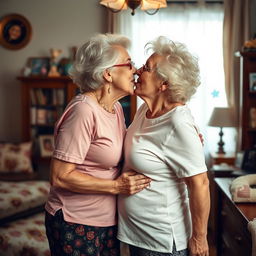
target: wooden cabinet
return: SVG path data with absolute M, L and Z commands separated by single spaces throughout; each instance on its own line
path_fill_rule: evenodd
M 68 102 L 79 92 L 77 87 L 69 77 L 64 76 L 60 77 L 18 77 L 18 79 L 21 83 L 22 91 L 22 137 L 24 141 L 31 140 L 36 141 L 40 135 L 53 135 L 54 125 L 56 121 L 62 113 Z M 136 111 L 136 96 L 128 96 L 120 100 L 123 107 L 127 125 L 129 125 L 133 118 Z
M 232 168 L 228 168 L 228 166 L 222 165 L 218 165 L 214 164 L 209 170 L 208 174 L 210 185 L 210 190 L 211 206 L 208 224 L 208 239 L 211 246 L 210 247 L 211 250 L 216 251 L 218 238 L 219 236 L 217 222 L 218 224 L 218 219 L 219 203 L 220 205 L 217 186 L 215 182 L 215 178 L 224 177 L 237 177 L 237 171 L 233 171 Z M 209 255 L 215 255 L 215 253 L 211 252 L 213 253 Z
M 256 88 L 253 87 L 253 80 L 256 87 L 256 52 L 241 52 L 236 54 L 236 55 L 240 57 L 240 82 L 241 80 L 240 89 L 240 106 L 239 129 L 239 149 L 242 150 L 251 149 L 256 143 Z
M 219 201 L 218 212 L 218 221 L 217 225 L 218 239 L 218 255 L 225 256 L 239 256 L 243 255 L 247 256 L 251 255 L 252 249 L 252 242 L 251 235 L 247 228 L 248 222 L 252 220 L 256 217 L 256 203 L 233 203 L 229 188 L 233 179 L 231 178 L 216 178 L 215 180 L 218 190 Z
M 234 165 L 235 161 L 235 153 L 228 152 L 230 153 L 222 154 L 214 153 L 210 153 L 211 161 L 212 165 L 219 165 L 224 163 L 230 165 Z

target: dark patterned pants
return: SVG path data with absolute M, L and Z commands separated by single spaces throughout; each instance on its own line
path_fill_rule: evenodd
M 176 247 L 174 243 L 173 248 L 173 252 L 171 253 L 163 253 L 149 250 L 137 247 L 130 245 L 129 244 L 130 252 L 130 256 L 189 256 L 188 251 L 187 249 L 179 251 L 176 251 Z
M 120 246 L 119 242 L 116 237 L 117 233 L 117 226 L 107 227 L 97 227 L 73 223 L 67 222 L 64 220 L 62 210 L 58 210 L 54 216 L 46 212 L 45 216 L 45 220 L 46 232 L 52 256 L 116 256 L 120 256 Z

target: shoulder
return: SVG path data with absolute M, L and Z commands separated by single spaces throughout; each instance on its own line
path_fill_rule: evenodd
M 189 108 L 185 105 L 186 106 L 180 106 L 174 109 L 174 110 L 171 116 L 172 121 L 177 125 L 183 124 L 186 123 L 194 123 L 194 119 Z
M 93 103 L 91 99 L 87 96 L 85 96 L 80 94 L 76 96 L 70 101 L 70 102 L 67 107 L 65 111 L 74 112 L 78 114 L 87 114 L 95 112 L 95 108 L 96 109 L 93 105 Z
M 75 96 L 69 103 L 63 113 L 57 124 L 57 126 L 64 123 L 77 122 L 81 121 L 84 122 L 91 120 L 90 122 L 94 120 L 94 116 L 95 108 L 94 109 L 93 104 L 89 98 L 85 96 L 80 94 L 80 95 Z

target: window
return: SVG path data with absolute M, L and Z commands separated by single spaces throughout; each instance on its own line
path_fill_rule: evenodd
M 168 7 L 160 10 L 156 15 L 150 16 L 137 9 L 135 15 L 131 17 L 130 10 L 115 14 L 114 31 L 127 36 L 132 40 L 131 56 L 137 67 L 140 67 L 145 61 L 147 57 L 143 50 L 146 43 L 160 35 L 166 36 L 174 41 L 179 41 L 186 44 L 189 50 L 194 53 L 199 57 L 199 61 L 201 73 L 201 85 L 196 94 L 189 103 L 191 110 L 200 129 L 204 136 L 206 149 L 214 152 L 217 148 L 218 134 L 218 128 L 213 128 L 207 127 L 207 123 L 211 114 L 213 107 L 217 106 L 222 107 L 227 106 L 224 82 L 223 57 L 222 35 L 223 27 L 223 4 L 219 3 L 203 4 L 173 4 L 168 4 Z M 234 136 L 225 131 L 225 150 L 235 149 L 234 140 L 231 139 L 227 144 L 228 137 Z M 140 98 L 137 103 L 141 104 Z

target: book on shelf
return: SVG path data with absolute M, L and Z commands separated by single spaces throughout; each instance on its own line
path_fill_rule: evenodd
M 249 124 L 250 128 L 256 128 L 256 107 L 251 107 L 250 109 L 250 113 Z
M 38 104 L 42 105 L 46 105 L 47 101 L 46 96 L 44 94 L 42 89 L 35 89 L 35 93 L 37 101 Z
M 47 110 L 45 109 L 40 108 L 38 109 L 37 110 L 37 115 L 36 113 L 37 121 L 36 123 L 39 124 L 47 124 Z
M 36 107 L 31 107 L 30 110 L 30 124 L 35 125 L 37 121 L 37 116 L 36 118 L 37 114 L 37 110 Z
M 59 105 L 64 105 L 65 103 L 65 93 L 63 89 L 55 89 L 53 90 L 52 91 L 52 104 L 56 106 Z
M 65 94 L 63 89 L 56 89 L 57 93 L 57 105 L 64 105 L 65 101 Z
M 36 105 L 37 103 L 37 101 L 34 89 L 30 89 L 30 100 L 32 105 Z
M 55 107 L 58 103 L 57 100 L 57 93 L 56 89 L 53 89 L 52 92 L 52 103 Z

